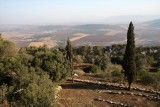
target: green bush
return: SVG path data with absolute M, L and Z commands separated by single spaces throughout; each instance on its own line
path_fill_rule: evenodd
M 0 86 L 0 104 L 8 98 L 6 98 L 7 92 L 7 87 L 8 89 L 7 85 L 4 84 Z
M 111 73 L 107 72 L 102 72 L 100 73 L 99 73 L 95 76 L 99 78 L 106 79 L 111 78 Z
M 96 65 L 94 65 L 91 67 L 91 71 L 89 72 L 93 73 L 96 73 L 101 72 L 101 68 Z
M 86 73 L 84 71 L 80 69 L 76 69 L 75 71 L 74 69 L 74 73 L 75 73 L 79 75 L 84 75 Z
M 141 82 L 145 85 L 150 85 L 154 83 L 155 81 L 154 76 L 148 73 L 146 73 L 142 75 L 141 78 Z
M 56 105 L 56 99 L 55 90 L 57 86 L 49 79 L 49 75 L 43 72 L 36 74 L 37 73 L 33 71 L 29 71 L 24 67 L 17 72 L 16 71 L 16 75 L 13 80 L 15 84 L 14 85 L 12 91 L 12 92 L 7 95 L 8 97 L 9 102 L 13 103 L 17 106 L 22 107 L 52 107 Z
M 157 67 L 157 72 L 160 72 L 160 66 L 158 69 Z
M 112 73 L 111 71 L 111 76 L 115 77 L 119 77 L 123 75 L 122 72 L 118 71 L 113 71 Z
M 86 73 L 90 73 L 91 69 L 91 66 L 87 67 L 86 67 L 82 70 Z
M 148 85 L 153 87 L 155 89 L 160 90 L 160 73 L 158 72 L 154 73 L 146 73 L 141 76 L 141 81 L 144 85 Z
M 154 73 L 154 77 L 155 81 L 153 85 L 152 83 L 152 85 L 155 89 L 160 90 L 160 72 L 159 72 L 155 74 Z
M 137 71 L 137 76 L 140 77 L 144 75 L 148 72 L 149 72 L 149 70 L 145 68 L 138 68 Z
M 122 68 L 120 65 L 116 64 L 110 64 L 112 63 L 108 64 L 108 69 L 107 70 L 111 72 L 115 71 L 120 72 L 121 72 Z

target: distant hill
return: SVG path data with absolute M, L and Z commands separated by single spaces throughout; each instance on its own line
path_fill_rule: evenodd
M 74 26 L 74 28 L 81 29 L 91 30 L 92 28 L 92 30 L 105 29 L 122 29 L 122 27 L 115 25 L 101 24 L 86 24 L 82 25 Z
M 144 23 L 148 24 L 150 27 L 160 28 L 160 19 L 155 19 L 157 20 L 152 20 Z

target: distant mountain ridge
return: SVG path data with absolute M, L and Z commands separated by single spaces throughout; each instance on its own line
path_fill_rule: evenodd
M 122 29 L 122 27 L 116 25 L 102 24 L 86 24 L 82 25 L 74 26 L 75 28 L 82 29 L 106 29 L 104 28 L 109 29 Z
M 146 22 L 145 23 L 152 27 L 160 28 L 160 19 L 155 19 L 157 20 L 153 20 Z

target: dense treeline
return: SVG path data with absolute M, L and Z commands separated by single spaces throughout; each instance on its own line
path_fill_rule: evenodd
M 82 46 L 73 48 L 74 56 L 74 62 L 79 63 L 89 63 L 97 65 L 101 65 L 97 63 L 102 63 L 98 60 L 102 59 L 106 61 L 106 63 L 121 64 L 123 59 L 123 57 L 125 50 L 126 45 L 115 44 L 115 45 L 105 47 L 97 46 Z M 138 68 L 140 68 L 146 66 L 151 66 L 158 65 L 160 61 L 160 46 L 148 47 L 137 46 L 136 49 L 136 64 Z M 101 67 L 103 68 L 107 68 L 107 66 L 105 67 Z

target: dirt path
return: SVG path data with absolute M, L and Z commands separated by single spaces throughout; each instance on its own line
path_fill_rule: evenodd
M 62 107 L 111 107 L 116 104 L 112 104 L 115 102 L 116 102 L 120 104 L 124 104 L 123 106 L 149 107 L 157 107 L 158 102 L 159 101 L 154 99 L 150 99 L 142 95 L 154 96 L 156 96 L 156 94 L 152 93 L 142 92 L 134 90 L 132 91 L 131 92 L 123 89 L 106 86 L 104 86 L 93 84 L 84 83 L 80 82 L 76 82 L 72 83 L 71 81 L 67 81 L 66 83 L 61 84 L 62 88 L 61 92 L 60 93 L 60 102 L 62 105 Z M 136 94 L 143 94 L 141 95 L 143 96 L 139 96 Z M 110 103 L 107 101 L 111 101 Z M 121 105 L 117 106 L 119 107 Z

